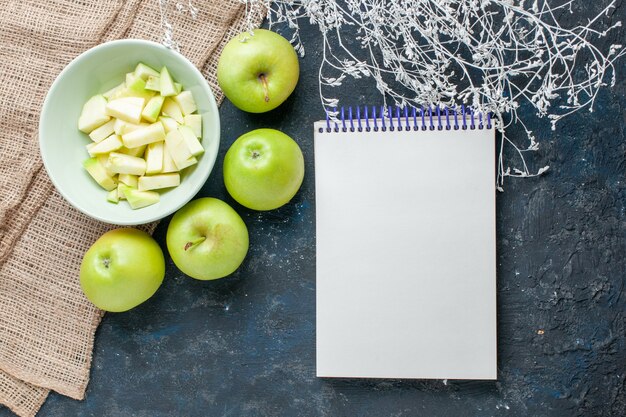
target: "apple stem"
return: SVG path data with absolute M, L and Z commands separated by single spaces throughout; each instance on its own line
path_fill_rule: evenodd
M 206 240 L 206 237 L 203 236 L 193 240 L 186 243 L 184 249 L 186 251 L 191 248 L 192 248 Z
M 269 94 L 267 79 L 265 75 L 266 74 L 261 73 L 258 78 L 261 82 L 263 86 L 265 97 L 265 102 L 269 102 L 270 101 Z

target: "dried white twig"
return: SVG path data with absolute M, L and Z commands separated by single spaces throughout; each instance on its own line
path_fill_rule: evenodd
M 626 53 L 620 44 L 609 45 L 609 51 L 602 51 L 593 43 L 621 25 L 621 21 L 611 22 L 611 13 L 615 8 L 615 0 L 610 1 L 598 15 L 586 22 L 567 24 L 567 15 L 572 15 L 573 0 L 564 0 L 559 3 L 551 0 L 422 0 L 403 1 L 381 0 L 241 0 L 251 7 L 259 3 L 267 7 L 270 25 L 285 24 L 298 53 L 305 54 L 299 35 L 299 20 L 305 19 L 318 26 L 323 38 L 323 61 L 319 73 L 320 99 L 325 107 L 335 107 L 339 100 L 325 96 L 329 89 L 341 86 L 346 77 L 371 77 L 385 101 L 390 100 L 397 106 L 448 106 L 458 103 L 468 104 L 480 112 L 493 112 L 502 139 L 501 148 L 512 147 L 519 158 L 518 167 L 507 167 L 501 150 L 498 168 L 497 187 L 501 191 L 505 176 L 531 177 L 543 174 L 548 166 L 531 173 L 526 163 L 524 153 L 538 149 L 539 145 L 533 133 L 519 116 L 518 109 L 523 102 L 532 105 L 538 117 L 547 117 L 554 128 L 561 119 L 583 108 L 592 110 L 600 87 L 615 84 L 616 76 L 614 62 Z M 513 123 L 519 123 L 527 133 L 528 145 L 521 146 L 505 135 L 506 127 Z M 346 26 L 352 26 L 357 39 L 346 39 Z
M 180 51 L 180 47 L 174 36 L 174 29 L 168 18 L 169 17 L 170 1 L 168 0 L 159 0 L 159 6 L 161 25 L 164 34 L 162 42 L 165 46 L 178 52 Z M 193 5 L 191 0 L 187 0 L 186 4 L 176 1 L 173 6 L 177 13 L 188 13 L 192 19 L 197 19 L 198 9 Z

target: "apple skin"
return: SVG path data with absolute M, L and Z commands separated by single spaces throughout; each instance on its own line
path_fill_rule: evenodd
M 87 298 L 97 307 L 103 310 L 111 312 L 122 312 L 132 309 L 150 298 L 160 286 L 165 276 L 165 264 L 163 252 L 154 239 L 145 232 L 132 228 L 122 228 L 112 230 L 102 235 L 89 249 L 84 255 L 80 270 L 80 285 Z
M 240 136 L 231 146 L 225 156 L 223 170 L 225 185 L 230 195 L 239 203 L 248 208 L 261 211 L 270 210 L 280 207 L 290 201 L 300 188 L 304 175 L 304 160 L 302 152 L 297 143 L 289 136 L 275 129 L 257 129 Z
M 262 29 L 255 29 L 252 37 L 248 31 L 236 36 L 227 43 L 222 52 L 217 67 L 217 77 L 219 85 L 228 99 L 237 107 L 245 112 L 258 113 L 266 112 L 275 108 L 285 101 L 294 90 L 299 78 L 299 64 L 297 55 L 292 45 L 283 37 L 271 31 Z
M 166 241 L 168 250 L 173 261 L 182 272 L 193 278 L 200 280 L 212 280 L 224 277 L 234 272 L 241 264 L 245 258 L 249 245 L 249 237 L 247 227 L 236 211 L 226 203 L 216 198 L 205 197 L 191 201 L 178 211 L 173 217 L 167 229 Z

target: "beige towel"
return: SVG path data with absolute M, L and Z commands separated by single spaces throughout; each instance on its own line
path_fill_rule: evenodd
M 35 416 L 50 390 L 82 400 L 88 382 L 94 335 L 103 314 L 87 301 L 80 290 L 78 272 L 82 255 L 95 240 L 112 226 L 91 220 L 68 205 L 53 188 L 42 165 L 38 150 L 37 137 L 39 113 L 48 88 L 65 65 L 82 52 L 102 42 L 120 38 L 140 38 L 160 42 L 163 36 L 159 0 L 76 1 L 64 0 L 0 0 L 0 214 L 0 401 L 20 416 Z M 215 70 L 219 53 L 227 40 L 247 27 L 245 5 L 234 0 L 204 0 L 191 2 L 198 10 L 196 18 L 176 10 L 172 0 L 166 10 L 182 53 L 202 71 L 220 102 L 223 97 L 217 86 Z M 247 17 L 255 27 L 261 23 L 263 16 L 260 10 Z M 151 232 L 155 224 L 143 227 Z

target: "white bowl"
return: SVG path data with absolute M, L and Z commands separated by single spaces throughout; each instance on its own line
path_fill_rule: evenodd
M 57 190 L 71 205 L 92 218 L 108 223 L 120 225 L 134 225 L 147 223 L 161 219 L 173 213 L 193 198 L 207 180 L 213 168 L 219 148 L 220 134 L 219 114 L 214 96 L 207 82 L 197 68 L 182 55 L 159 44 L 142 40 L 129 39 L 109 42 L 97 46 L 83 53 L 66 66 L 53 83 L 44 102 L 40 118 L 39 133 L 40 150 L 45 168 Z M 106 201 L 107 192 L 98 185 L 82 167 L 82 162 L 89 157 L 84 146 L 91 142 L 88 136 L 78 130 L 77 123 L 83 104 L 92 96 L 106 91 L 122 82 L 126 73 L 131 72 L 140 61 L 158 70 L 165 65 L 176 81 L 182 84 L 184 89 L 192 92 L 202 119 L 204 153 L 197 164 L 184 170 L 178 187 L 161 192 L 159 203 L 133 211 L 124 200 L 116 205 Z

